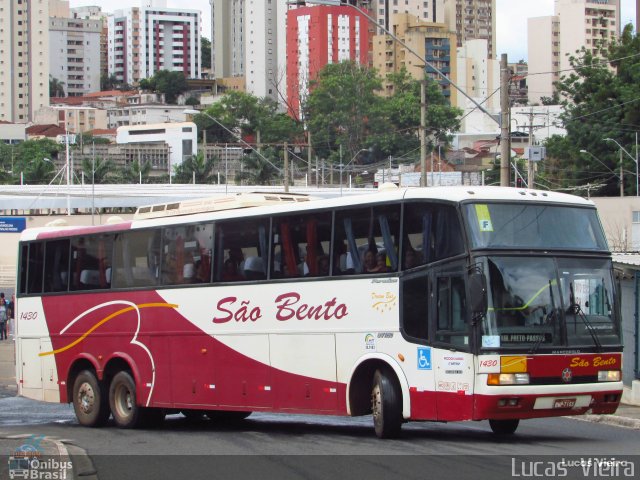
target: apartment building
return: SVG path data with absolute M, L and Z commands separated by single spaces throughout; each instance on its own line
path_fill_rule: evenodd
M 26 123 L 32 121 L 37 110 L 49 104 L 49 26 L 48 22 L 49 12 L 49 5 L 47 0 L 0 0 L 0 121 L 7 121 L 17 123 Z
M 213 78 L 243 77 L 245 56 L 244 43 L 244 6 L 245 0 L 210 0 L 211 8 L 212 36 L 212 62 L 211 60 Z
M 552 97 L 554 92 L 554 82 L 560 80 L 561 72 L 570 69 L 569 55 L 573 55 L 584 47 L 595 56 L 600 56 L 600 52 L 614 39 L 618 36 L 620 28 L 620 0 L 556 0 L 554 16 L 528 18 L 528 53 L 529 75 L 528 86 L 529 102 L 533 104 L 541 103 L 542 97 Z
M 107 13 L 103 12 L 99 6 L 83 6 L 83 7 L 70 8 L 71 17 L 75 19 L 94 20 L 100 21 L 101 25 L 100 40 L 100 77 L 108 77 L 108 17 Z
M 322 68 L 328 64 L 351 60 L 364 65 L 368 64 L 368 30 L 366 17 L 355 10 L 344 6 L 311 6 L 288 11 L 287 26 L 287 88 L 290 114 L 296 118 L 302 118 L 301 106 L 309 92 L 309 83 L 316 78 Z
M 150 77 L 160 70 L 180 71 L 188 78 L 201 78 L 200 46 L 201 36 L 201 25 L 200 12 L 195 10 L 172 9 L 166 8 L 166 1 L 154 0 L 139 8 L 135 7 L 116 11 L 108 18 L 108 71 L 120 81 L 130 84 L 137 82 L 141 79 Z
M 389 35 L 376 35 L 373 40 L 373 65 L 383 77 L 390 73 L 398 73 L 404 66 L 412 77 L 418 80 L 422 79 L 426 70 L 427 75 L 440 84 L 444 95 L 455 105 L 457 97 L 457 91 L 451 89 L 448 81 L 435 71 L 434 67 L 449 78 L 456 73 L 456 38 L 454 33 L 443 23 L 424 22 L 409 14 L 404 13 L 392 15 L 390 21 L 390 28 L 403 44 L 417 54 L 417 56 L 410 52 L 401 44 L 397 42 Z M 391 83 L 383 81 L 385 95 L 393 95 L 393 87 Z
M 445 0 L 444 8 L 445 10 L 445 22 L 451 30 L 456 31 L 457 43 L 457 47 L 461 47 L 467 40 L 480 39 L 486 40 L 488 44 L 489 58 L 492 59 L 496 58 L 496 26 L 495 22 L 496 6 L 496 0 Z
M 66 96 L 81 96 L 87 93 L 100 90 L 100 40 L 102 28 L 101 20 L 89 20 L 53 17 L 49 21 L 49 43 L 50 75 L 63 83 Z
M 97 129 L 107 129 L 107 111 L 102 109 L 86 106 L 53 105 L 43 107 L 36 112 L 34 116 L 34 123 L 41 125 L 53 124 L 62 128 L 69 133 L 76 134 L 88 132 Z

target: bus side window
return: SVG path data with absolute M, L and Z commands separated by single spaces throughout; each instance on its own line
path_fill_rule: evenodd
M 47 241 L 46 246 L 45 266 L 44 279 L 44 292 L 60 292 L 67 291 L 69 279 L 69 259 L 70 241 L 66 239 L 62 240 Z
M 27 279 L 27 293 L 31 294 L 40 293 L 42 292 L 43 280 L 44 254 L 44 242 L 33 242 L 29 244 Z
M 241 221 L 223 221 L 216 223 L 216 254 L 214 259 L 216 267 L 216 281 L 229 282 L 247 280 L 247 272 L 253 279 L 266 278 L 267 271 L 268 245 L 269 240 L 267 236 L 269 219 L 257 219 L 253 221 L 248 218 Z M 247 263 L 249 257 L 255 257 L 251 261 Z
M 114 242 L 114 254 L 112 272 L 112 285 L 116 288 L 157 286 L 160 273 L 160 228 L 140 231 L 132 231 L 117 235 Z

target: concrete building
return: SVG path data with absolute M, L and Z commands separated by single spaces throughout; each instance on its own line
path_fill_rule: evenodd
M 540 104 L 542 97 L 552 97 L 554 93 L 553 83 L 560 79 L 560 72 L 570 69 L 569 56 L 584 48 L 596 57 L 601 56 L 599 52 L 618 36 L 620 29 L 620 0 L 556 0 L 554 16 L 528 18 L 529 104 Z
M 83 6 L 83 7 L 70 8 L 71 17 L 76 19 L 93 20 L 97 20 L 101 22 L 100 42 L 100 77 L 108 78 L 108 15 L 98 6 Z
M 244 13 L 245 49 L 245 65 L 246 91 L 258 97 L 267 97 L 282 103 L 287 98 L 286 85 L 286 17 L 289 6 L 285 1 L 246 0 Z
M 450 78 L 456 73 L 455 35 L 445 24 L 421 21 L 414 15 L 404 13 L 391 15 L 390 22 L 390 29 L 409 49 L 418 54 L 420 58 L 408 51 L 405 47 L 388 35 L 376 35 L 373 39 L 373 65 L 380 73 L 383 78 L 390 73 L 397 73 L 404 67 L 414 79 L 419 80 L 424 77 L 425 65 L 424 59 Z M 427 75 L 440 84 L 444 94 L 454 105 L 457 97 L 457 91 L 451 89 L 449 82 L 438 74 L 428 65 L 426 71 Z M 393 95 L 393 85 L 383 80 L 384 95 Z
M 153 104 L 134 104 L 125 106 L 112 108 L 107 111 L 108 123 L 108 128 L 114 128 L 131 125 L 143 125 L 156 123 L 173 122 L 183 122 L 187 119 L 184 113 L 185 106 Z
M 201 74 L 200 43 L 201 39 L 201 25 L 200 12 L 195 10 L 172 9 L 166 8 L 166 1 L 152 0 L 144 6 L 115 11 L 108 19 L 108 71 L 120 81 L 131 84 L 152 76 L 159 70 L 180 71 L 188 78 L 199 78 Z
M 19 123 L 26 123 L 32 121 L 37 110 L 49 103 L 49 37 L 48 28 L 49 2 L 44 0 L 21 1 L 9 0 L 0 0 L 0 120 Z
M 173 167 L 182 163 L 185 158 L 197 154 L 197 128 L 194 122 L 181 122 L 179 123 L 161 123 L 118 127 L 116 137 L 117 144 L 134 144 L 139 143 L 143 144 L 150 143 L 167 144 L 170 150 L 168 170 L 171 171 Z
M 302 114 L 300 107 L 309 93 L 309 84 L 327 64 L 337 63 L 348 60 L 364 65 L 368 64 L 368 36 L 367 19 L 357 11 L 345 6 L 311 6 L 288 11 L 287 19 L 288 26 L 287 35 L 287 81 L 288 103 L 291 115 L 296 118 L 301 118 Z
M 286 100 L 286 19 L 287 11 L 297 7 L 284 1 L 246 0 L 210 0 L 212 21 L 212 66 L 214 78 L 218 79 L 245 76 L 245 91 L 259 97 L 268 97 L 283 104 Z
M 100 40 L 102 29 L 102 22 L 98 20 L 87 20 L 55 17 L 49 18 L 50 65 L 50 75 L 63 83 L 66 96 L 80 96 L 86 93 L 100 91 Z
M 216 78 L 238 77 L 244 75 L 244 63 L 245 59 L 244 38 L 244 0 L 209 0 L 211 5 L 212 43 L 211 54 L 212 76 Z
M 22 123 L 13 123 L 2 121 L 0 121 L 0 143 L 12 145 L 23 142 L 27 139 L 26 132 L 26 124 Z
M 368 9 L 372 17 L 375 18 L 378 24 L 384 26 L 387 30 L 391 30 L 393 15 L 402 14 L 406 14 L 412 17 L 416 20 L 420 20 L 424 22 L 432 22 L 441 23 L 445 22 L 445 3 L 449 0 L 432 0 L 427 2 L 422 0 L 359 0 L 351 2 L 364 9 Z
M 456 31 L 457 43 L 457 47 L 461 47 L 465 42 L 475 39 L 487 40 L 489 59 L 496 59 L 496 24 L 495 20 L 496 8 L 496 0 L 445 0 L 444 4 L 445 16 L 445 22 L 451 30 Z
M 91 107 L 77 106 L 56 105 L 52 106 L 42 107 L 35 115 L 35 123 L 43 125 L 50 124 L 54 124 L 64 129 L 69 133 L 82 133 L 97 129 L 107 129 L 107 111 Z
M 499 61 L 489 58 L 489 45 L 487 40 L 478 39 L 465 42 L 462 47 L 457 49 L 457 83 L 460 88 L 490 112 L 499 112 L 500 106 L 500 97 L 494 92 L 500 87 L 500 68 Z M 484 113 L 478 117 L 470 114 L 478 109 L 475 105 L 463 95 L 458 95 L 456 106 L 464 110 L 461 132 L 495 131 L 497 127 L 496 123 Z M 483 128 L 476 131 L 479 127 Z

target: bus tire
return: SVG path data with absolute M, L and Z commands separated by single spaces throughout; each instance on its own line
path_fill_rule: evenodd
M 126 429 L 135 428 L 142 418 L 142 408 L 137 405 L 137 394 L 134 380 L 128 372 L 124 371 L 120 371 L 112 379 L 109 391 L 109 400 L 111 411 L 115 424 L 120 428 Z
M 80 424 L 89 427 L 99 427 L 104 425 L 108 419 L 110 414 L 108 400 L 104 385 L 103 383 L 99 381 L 93 372 L 89 370 L 82 370 L 76 377 L 73 384 L 72 398 L 75 414 Z
M 519 424 L 519 419 L 510 419 L 508 420 L 489 420 L 490 426 L 494 434 L 501 435 L 509 435 L 514 434 Z
M 222 423 L 230 423 L 239 422 L 244 420 L 251 415 L 252 412 L 248 411 L 228 411 L 214 410 L 206 411 L 206 415 L 210 420 Z
M 390 374 L 383 370 L 376 370 L 373 380 L 372 395 L 372 409 L 374 426 L 375 432 L 378 438 L 393 438 L 398 436 L 400 432 L 402 423 L 402 410 L 401 393 L 395 380 Z

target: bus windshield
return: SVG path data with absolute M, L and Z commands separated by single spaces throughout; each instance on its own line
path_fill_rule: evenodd
M 607 251 L 608 247 L 595 208 L 541 204 L 485 203 L 465 204 L 463 208 L 468 227 L 472 249 L 493 248 L 562 249 L 576 250 Z
M 597 352 L 604 347 L 621 344 L 619 318 L 613 307 L 614 302 L 611 273 L 611 262 L 607 259 L 579 259 L 504 257 L 492 256 L 484 259 L 489 285 L 489 308 L 483 324 L 482 349 L 507 348 L 523 348 L 532 353 L 546 347 L 595 348 Z

